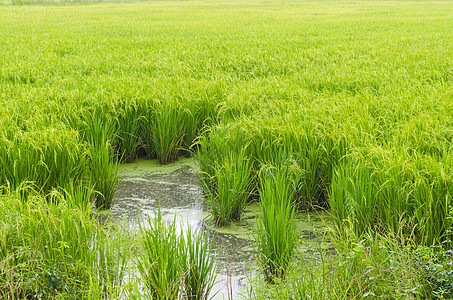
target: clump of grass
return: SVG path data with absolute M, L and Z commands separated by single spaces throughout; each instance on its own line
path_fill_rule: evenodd
M 222 226 L 232 221 L 239 221 L 243 213 L 246 203 L 252 192 L 251 180 L 252 173 L 250 160 L 244 154 L 244 150 L 237 153 L 231 153 L 225 156 L 222 162 L 218 162 L 214 168 L 214 175 L 212 178 L 200 177 L 205 188 L 206 196 L 205 202 L 210 206 L 212 217 L 216 226 Z
M 71 183 L 64 189 L 57 190 L 53 190 L 48 196 L 49 201 L 54 202 L 63 197 L 69 207 L 73 208 L 77 208 L 83 211 L 90 211 L 93 207 L 93 195 L 95 195 L 94 185 L 88 180 L 87 181 L 75 182 Z
M 105 144 L 90 145 L 89 152 L 89 156 L 91 157 L 90 172 L 91 180 L 93 181 L 96 192 L 95 199 L 95 204 L 98 209 L 109 209 L 113 206 L 117 193 L 117 187 L 119 182 L 118 171 L 119 162 L 112 161 L 111 149 L 109 142 L 105 142 Z
M 182 278 L 181 270 L 182 268 L 181 261 L 181 255 L 185 255 L 183 242 L 179 237 L 177 232 L 175 218 L 173 223 L 166 224 L 162 219 L 160 209 L 154 219 L 148 218 L 148 222 L 149 228 L 144 227 L 140 222 L 140 230 L 143 234 L 143 252 L 137 258 L 137 267 L 143 279 L 146 288 L 146 292 L 150 299 L 177 299 Z
M 184 118 L 185 116 L 183 107 L 181 107 L 179 103 L 156 103 L 150 112 L 147 119 L 146 129 L 149 133 L 150 139 L 148 139 L 158 159 L 161 164 L 167 164 L 176 160 L 180 152 L 185 131 L 184 126 Z
M 259 194 L 261 202 L 260 203 L 261 208 L 257 223 L 254 241 L 258 254 L 258 261 L 263 269 L 266 281 L 270 283 L 274 283 L 276 278 L 284 279 L 287 267 L 292 261 L 298 235 L 295 223 L 295 213 L 293 200 L 295 191 L 289 179 L 288 169 L 284 167 L 276 168 L 272 167 L 262 173 L 260 184 L 261 182 Z
M 189 225 L 184 235 L 185 239 L 185 248 L 186 260 L 181 263 L 184 267 L 183 284 L 183 299 L 194 300 L 205 300 L 210 299 L 210 292 L 215 282 L 217 270 L 215 264 L 214 258 L 212 256 L 213 252 L 212 249 L 214 242 L 214 240 L 209 241 L 208 236 L 203 234 L 198 231 L 194 231 Z
M 163 221 L 160 208 L 154 219 L 148 218 L 149 229 L 140 224 L 140 230 L 143 236 L 143 252 L 138 255 L 136 263 L 146 289 L 145 294 L 152 299 L 208 299 L 209 294 L 214 282 L 216 271 L 214 263 L 211 257 L 212 243 L 207 240 L 207 237 L 200 233 L 193 233 L 190 226 L 186 232 L 182 231 L 178 235 L 176 224 L 176 216 L 170 224 Z
M 376 186 L 376 182 L 366 180 L 373 178 L 371 172 L 365 168 L 363 169 L 352 164 L 342 163 L 336 171 L 332 184 L 330 196 L 330 204 L 335 216 L 341 218 L 341 220 L 351 220 L 357 234 L 363 233 L 365 229 L 375 225 L 377 213 L 376 210 L 377 200 L 376 196 L 378 187 Z
M 119 109 L 116 120 L 118 128 L 118 152 L 124 162 L 131 162 L 136 158 L 143 143 L 142 138 L 143 134 L 143 130 L 142 126 L 144 117 L 142 114 L 141 106 L 135 101 L 127 99 L 119 102 L 117 105 Z
M 115 157 L 113 144 L 115 140 L 116 130 L 114 121 L 106 118 L 101 112 L 96 111 L 86 117 L 92 122 L 84 124 L 86 127 L 83 132 L 84 138 L 88 142 L 87 149 L 88 147 L 87 155 L 89 159 L 88 167 L 90 180 L 94 185 L 96 191 L 95 200 L 96 207 L 102 209 L 108 209 L 112 207 L 117 193 L 116 189 L 119 181 L 118 174 L 118 167 L 119 161 Z

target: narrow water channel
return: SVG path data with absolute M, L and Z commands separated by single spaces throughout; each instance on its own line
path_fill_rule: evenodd
M 209 230 L 209 237 L 215 237 L 214 251 L 219 272 L 213 291 L 214 299 L 242 299 L 247 292 L 246 288 L 248 279 L 253 275 L 255 263 L 253 248 L 250 241 L 255 224 L 255 216 L 258 210 L 257 204 L 248 208 L 241 222 L 220 228 L 215 228 L 209 225 L 209 213 L 203 202 L 203 194 L 194 171 L 196 166 L 192 158 L 180 158 L 180 160 L 169 165 L 161 166 L 154 160 L 140 160 L 136 162 L 121 165 L 119 169 L 120 182 L 118 197 L 109 215 L 115 219 L 124 220 L 132 227 L 138 226 L 137 218 L 142 219 L 152 216 L 157 212 L 159 205 L 164 219 L 171 222 L 176 214 L 179 226 L 185 226 L 189 223 L 192 229 L 201 230 Z M 309 241 L 314 239 L 313 230 L 313 224 L 320 221 L 321 215 L 317 214 L 309 216 L 301 217 L 298 223 L 303 238 Z

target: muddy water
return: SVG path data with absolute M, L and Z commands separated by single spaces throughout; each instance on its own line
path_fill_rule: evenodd
M 160 205 L 163 216 L 167 221 L 172 221 L 176 214 L 179 226 L 185 226 L 189 223 L 192 229 L 201 230 L 209 230 L 209 237 L 215 237 L 214 249 L 219 272 L 216 284 L 213 291 L 214 299 L 242 299 L 246 293 L 246 283 L 253 275 L 255 267 L 254 251 L 250 241 L 255 223 L 255 216 L 258 210 L 258 205 L 253 205 L 248 208 L 241 222 L 231 224 L 225 227 L 217 228 L 210 226 L 208 210 L 202 203 L 203 194 L 194 172 L 196 167 L 192 159 L 186 158 L 181 158 L 177 162 L 164 166 L 159 165 L 156 160 L 140 160 L 134 163 L 120 165 L 119 174 L 121 180 L 117 201 L 109 214 L 116 219 L 124 219 L 132 227 L 138 226 L 137 219 L 143 219 L 154 215 Z M 316 237 L 313 233 L 313 224 L 321 224 L 322 214 L 303 215 L 298 222 L 298 226 L 307 245 L 303 250 L 308 251 L 312 248 Z

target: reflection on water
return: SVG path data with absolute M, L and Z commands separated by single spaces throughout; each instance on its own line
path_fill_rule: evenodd
M 160 205 L 164 220 L 171 222 L 176 217 L 178 226 L 190 227 L 194 230 L 207 230 L 209 238 L 215 238 L 214 251 L 219 272 L 213 291 L 214 299 L 240 299 L 242 294 L 246 293 L 245 287 L 248 279 L 253 275 L 254 263 L 254 252 L 251 243 L 253 229 L 255 225 L 255 216 L 259 209 L 257 205 L 253 205 L 247 209 L 242 221 L 225 227 L 215 228 L 209 226 L 208 213 L 202 202 L 203 194 L 194 171 L 195 165 L 192 159 L 182 158 L 177 162 L 164 166 L 159 165 L 156 160 L 140 160 L 134 163 L 120 165 L 119 174 L 121 181 L 117 200 L 111 211 L 107 212 L 110 218 L 126 220 L 130 227 L 138 227 L 137 219 L 143 220 L 154 215 Z M 307 240 L 313 239 L 313 222 L 316 218 L 306 216 L 299 221 L 299 227 Z

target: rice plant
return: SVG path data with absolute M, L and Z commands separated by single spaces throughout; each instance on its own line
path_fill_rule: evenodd
M 263 269 L 265 278 L 267 282 L 274 283 L 276 278 L 284 278 L 287 268 L 292 261 L 296 245 L 298 234 L 295 222 L 296 218 L 293 199 L 294 195 L 294 188 L 288 178 L 288 170 L 284 167 L 277 168 L 275 169 L 271 167 L 262 174 L 260 182 L 261 183 L 260 194 L 260 212 L 256 227 L 256 233 L 254 239 L 255 246 L 258 253 L 258 261 Z
M 194 233 L 190 226 L 179 233 L 177 232 L 176 215 L 172 222 L 167 223 L 163 221 L 160 208 L 152 220 L 149 216 L 147 222 L 150 227 L 144 227 L 140 222 L 140 231 L 143 237 L 143 251 L 138 256 L 136 260 L 137 267 L 146 288 L 145 292 L 147 296 L 152 299 L 209 299 L 209 294 L 214 282 L 216 274 L 216 270 L 212 256 L 211 258 L 213 241 L 209 242 L 206 236 L 200 233 Z
M 114 157 L 112 144 L 115 139 L 115 131 L 114 122 L 95 112 L 91 117 L 92 123 L 87 124 L 84 133 L 84 137 L 88 144 L 88 148 L 87 155 L 89 159 L 89 164 L 88 164 L 90 180 L 92 181 L 97 192 L 95 199 L 96 207 L 102 209 L 108 209 L 112 207 L 117 193 L 116 189 L 119 181 L 118 174 L 118 167 L 119 161 Z
M 160 209 L 153 220 L 148 216 L 148 221 L 149 229 L 140 224 L 140 230 L 143 234 L 143 251 L 137 258 L 137 266 L 146 287 L 146 294 L 151 299 L 177 299 L 183 276 L 182 272 L 181 257 L 185 257 L 184 248 L 184 242 L 178 235 L 176 225 L 176 217 L 171 223 L 167 224 L 162 220 L 162 215 Z
M 223 161 L 216 164 L 214 171 L 214 176 L 212 182 L 202 178 L 205 187 L 206 197 L 205 202 L 210 206 L 211 210 L 212 218 L 216 226 L 222 226 L 232 221 L 239 221 L 243 213 L 246 203 L 252 192 L 251 180 L 252 172 L 250 160 L 245 156 L 243 150 L 238 153 L 232 153 L 226 156 Z
M 20 186 L 22 182 L 31 181 L 35 183 L 43 193 L 49 192 L 52 188 L 67 187 L 71 182 L 81 180 L 85 174 L 86 160 L 84 154 L 85 150 L 79 139 L 77 132 L 68 129 L 63 126 L 56 128 L 45 128 L 28 132 L 19 130 L 9 139 L 3 136 L 0 149 L 0 184 L 9 184 L 13 189 Z
M 330 196 L 332 209 L 335 213 L 335 217 L 343 221 L 350 220 L 358 233 L 363 233 L 365 229 L 373 226 L 379 213 L 377 210 L 377 203 L 376 195 L 378 187 L 375 186 L 375 182 L 366 180 L 371 178 L 371 172 L 368 170 L 363 170 L 358 166 L 345 164 L 341 164 L 338 169 L 335 177 L 332 182 L 332 187 Z
M 357 234 L 363 233 L 372 228 L 397 231 L 403 218 L 406 222 L 406 234 L 410 233 L 415 229 L 417 241 L 423 244 L 428 245 L 441 241 L 443 235 L 451 224 L 447 217 L 450 205 L 450 191 L 447 184 L 452 178 L 447 155 L 444 161 L 438 161 L 429 155 L 415 157 L 404 152 L 377 147 L 369 147 L 365 149 L 357 150 L 346 157 L 344 161 L 340 163 L 333 177 L 329 198 L 333 214 L 337 220 L 351 222 Z
M 441 161 L 437 161 L 429 156 L 419 158 L 416 162 L 419 171 L 413 183 L 414 205 L 413 213 L 417 221 L 417 231 L 419 234 L 419 240 L 422 244 L 429 245 L 437 244 L 441 242 L 448 245 L 447 241 L 451 239 L 448 233 L 453 225 L 453 220 L 450 215 L 453 207 L 452 191 L 453 173 L 451 167 L 451 156 L 445 155 Z
M 215 283 L 217 272 L 217 268 L 215 264 L 213 247 L 215 239 L 209 241 L 207 234 L 203 234 L 201 231 L 195 230 L 188 226 L 184 233 L 185 251 L 186 256 L 182 255 L 181 257 L 187 261 L 180 262 L 184 266 L 183 283 L 183 299 L 194 300 L 205 300 L 210 299 L 210 293 Z
M 177 159 L 179 153 L 181 149 L 184 135 L 185 134 L 184 125 L 184 110 L 176 103 L 166 103 L 161 105 L 157 105 L 149 115 L 147 121 L 148 130 L 150 131 L 152 146 L 160 163 L 163 164 L 167 164 Z
M 144 117 L 140 108 L 137 102 L 126 100 L 118 103 L 118 106 L 121 110 L 117 112 L 118 118 L 117 116 L 118 136 L 119 136 L 118 149 L 119 154 L 125 162 L 131 162 L 136 158 L 140 149 L 143 145 L 142 137 L 143 135 L 142 121 Z

